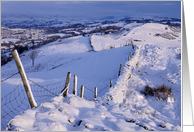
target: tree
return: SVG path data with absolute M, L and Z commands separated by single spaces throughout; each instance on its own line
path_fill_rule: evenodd
M 38 52 L 34 50 L 34 52 L 33 50 L 30 54 L 30 57 L 32 61 L 32 66 L 34 66 L 34 62 L 36 57 L 38 56 Z

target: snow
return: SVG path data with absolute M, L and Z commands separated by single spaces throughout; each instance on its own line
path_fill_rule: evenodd
M 73 31 L 69 30 L 71 31 L 67 30 L 66 32 L 71 32 L 69 33 L 73 32 L 74 32 L 74 33 L 79 35 L 81 33 L 77 31 Z
M 124 23 L 122 22 L 116 22 L 118 23 L 109 24 L 105 24 L 101 26 L 102 28 L 110 26 L 114 26 L 123 27 Z
M 91 44 L 94 48 L 95 51 L 101 51 L 113 48 L 116 48 L 126 46 L 132 43 L 131 42 L 132 37 L 131 32 L 136 26 L 140 26 L 141 28 L 142 24 L 140 23 L 130 23 L 132 24 L 128 24 L 123 27 L 128 28 L 130 27 L 130 30 L 129 31 L 119 32 L 121 33 L 116 33 L 116 35 L 113 35 L 114 33 L 106 35 L 100 35 L 102 36 L 96 35 L 92 35 L 91 38 Z
M 83 30 L 81 31 L 85 32 L 89 32 L 96 29 L 96 27 L 88 27 Z
M 1 43 L 5 43 L 3 42 L 8 43 L 9 43 L 9 41 L 15 42 L 19 41 L 19 39 L 11 38 L 4 38 L 6 39 L 1 39 Z
M 110 36 L 107 36 L 103 35 L 105 36 L 92 35 L 91 38 L 91 44 L 94 48 L 95 51 L 103 51 L 108 49 L 121 47 L 124 46 L 131 44 L 131 39 L 127 38 L 123 40 L 119 39 L 116 40 L 109 35 Z
M 54 36 L 58 36 L 62 37 L 67 35 L 69 34 L 61 33 L 54 33 L 56 34 L 52 34 L 46 35 L 49 37 Z
M 18 31 L 24 30 L 26 29 L 16 28 L 15 29 L 11 29 L 9 30 Z
M 126 36 L 122 36 L 116 38 L 111 36 L 101 36 L 93 35 L 89 37 L 78 36 L 64 39 L 59 43 L 56 41 L 37 49 L 40 55 L 36 58 L 34 67 L 31 66 L 31 61 L 28 57 L 30 51 L 20 58 L 23 64 L 28 77 L 41 85 L 57 82 L 64 80 L 68 71 L 73 75 L 77 75 L 77 85 L 79 89 L 82 84 L 92 90 L 96 87 L 101 90 L 109 83 L 111 79 L 118 75 L 119 65 L 122 64 L 122 68 L 121 75 L 113 81 L 113 86 L 109 88 L 103 93 L 98 94 L 96 100 L 86 100 L 72 94 L 73 79 L 70 79 L 70 89 L 67 97 L 57 96 L 46 102 L 39 104 L 37 108 L 29 109 L 14 117 L 8 124 L 7 130 L 42 131 L 143 131 L 147 130 L 164 131 L 181 131 L 181 59 L 176 56 L 181 52 L 181 32 L 176 32 L 166 25 L 151 23 L 134 27 L 130 31 L 125 32 Z M 166 100 L 159 100 L 155 97 L 143 95 L 141 92 L 146 84 L 155 87 L 164 84 L 172 88 L 172 95 Z M 1 75 L 2 79 L 17 72 L 14 62 L 12 61 L 1 67 Z M 1 84 L 2 89 L 1 94 L 4 95 L 12 90 L 14 79 L 19 81 L 19 74 Z M 169 36 L 172 33 L 176 34 L 175 39 L 170 39 L 160 36 L 156 36 L 157 33 L 167 33 Z M 126 41 L 130 42 L 131 38 L 134 40 L 135 50 L 130 44 L 125 47 Z M 84 95 L 91 96 L 87 89 L 84 89 Z M 132 55 L 129 61 L 128 60 L 131 51 Z
M 144 25 L 141 23 L 132 23 L 124 25 L 123 29 L 124 28 L 131 28 L 140 26 Z

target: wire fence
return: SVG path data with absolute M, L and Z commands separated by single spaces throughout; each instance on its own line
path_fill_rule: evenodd
M 18 115 L 22 112 L 32 107 L 30 106 L 27 95 L 22 82 L 20 80 L 20 83 L 8 94 L 2 98 L 1 99 L 1 130 L 5 130 L 6 127 L 9 121 L 17 115 Z M 46 85 L 42 85 L 42 86 L 30 79 L 28 79 L 31 84 L 30 84 L 33 95 L 38 105 L 39 104 L 40 104 L 51 99 L 56 96 L 58 96 L 62 88 L 63 89 L 65 85 L 65 82 L 63 81 L 51 84 Z
M 20 81 L 18 85 L 8 94 L 2 98 L 1 99 L 1 130 L 4 131 L 9 121 L 15 117 L 15 116 L 20 114 L 24 111 L 30 108 L 31 108 L 22 81 Z M 51 84 L 45 85 L 40 85 L 34 81 L 28 78 L 28 81 L 31 82 L 30 86 L 34 97 L 37 103 L 38 104 L 42 103 L 51 99 L 56 96 L 58 96 L 61 91 L 65 86 L 65 81 L 63 81 Z M 94 98 L 94 88 L 88 88 L 87 86 L 83 86 L 85 87 L 84 98 L 88 100 L 93 100 Z M 99 97 L 100 96 L 103 95 L 110 87 L 110 83 L 106 83 L 108 84 L 105 87 L 101 88 L 98 88 L 101 90 L 97 92 Z M 113 82 L 116 82 L 115 78 L 116 79 L 118 78 L 118 74 L 117 74 L 112 78 Z M 78 90 L 78 95 L 80 95 L 81 89 L 80 87 Z M 19 73 L 17 73 L 12 76 L 8 78 L 8 79 L 12 77 Z
M 30 108 L 31 108 L 25 89 L 21 80 L 20 82 L 12 91 L 2 98 L 1 99 L 1 130 L 5 130 L 7 125 L 9 121 L 15 117 L 15 116 L 20 114 L 24 111 Z M 61 91 L 65 86 L 65 81 L 63 81 L 51 84 L 45 85 L 40 85 L 34 81 L 28 78 L 28 80 L 30 83 L 30 85 L 34 98 L 35 99 L 37 104 L 40 104 L 46 101 L 48 101 L 54 97 L 59 95 Z M 95 94 L 94 88 L 90 88 L 86 86 L 84 86 L 84 99 L 91 100 L 95 99 L 94 98 L 94 92 Z M 102 96 L 110 87 L 110 83 L 106 83 L 108 84 L 104 87 L 102 88 L 98 88 L 101 89 L 97 92 L 98 94 L 98 96 Z M 117 76 L 118 78 L 118 74 L 117 74 L 112 78 L 113 82 L 116 82 Z M 79 88 L 77 93 L 79 97 L 81 90 L 81 88 Z M 73 88 L 68 88 L 71 89 Z
M 8 94 L 2 98 L 1 99 L 1 130 L 5 130 L 9 121 L 15 117 L 15 116 L 20 114 L 24 111 L 30 108 L 31 108 L 25 89 L 21 80 L 20 83 Z M 65 88 L 65 81 L 63 81 L 51 84 L 45 85 L 41 85 L 32 80 L 28 78 L 28 80 L 30 83 L 31 90 L 33 94 L 35 100 L 38 105 L 44 102 L 48 101 L 54 97 L 59 95 L 61 91 L 61 90 Z M 118 74 L 117 72 L 112 79 L 111 78 L 112 82 L 107 83 L 104 87 L 98 87 L 97 96 L 98 97 L 100 97 L 104 95 L 109 89 L 112 85 L 113 87 L 117 80 L 117 79 L 120 74 L 120 70 Z M 95 95 L 95 92 L 94 87 L 92 88 L 84 85 L 84 94 L 83 98 L 90 101 L 94 99 Z M 2 82 L 3 82 L 14 76 L 19 73 L 16 73 L 11 76 L 1 81 Z M 79 96 L 80 96 L 81 90 L 81 88 L 79 88 L 77 94 Z M 73 91 L 73 87 L 69 87 L 69 91 Z
M 30 108 L 31 108 L 25 89 L 21 80 L 20 83 L 8 94 L 2 98 L 1 99 L 1 130 L 6 130 L 6 127 L 9 121 L 15 117 L 17 115 Z M 45 85 L 40 85 L 34 81 L 28 78 L 28 81 L 31 82 L 30 86 L 35 100 L 37 104 L 40 104 L 46 101 L 48 101 L 54 97 L 59 95 L 62 89 L 64 89 L 65 85 L 65 81 L 63 81 L 51 84 Z M 99 91 L 97 91 L 98 97 L 101 96 L 108 91 L 111 86 L 114 86 L 121 71 L 119 69 L 119 74 L 117 73 L 112 79 L 112 83 L 110 82 L 106 84 L 103 88 L 99 87 Z M 93 100 L 95 96 L 94 93 L 95 95 L 94 87 L 92 88 L 90 88 L 84 85 L 85 89 L 83 98 L 87 99 L 88 100 Z M 17 72 L 3 80 L 1 80 L 1 83 L 11 78 L 19 73 L 20 72 Z M 77 93 L 79 97 L 81 90 L 81 88 L 79 88 Z M 120 68 L 121 70 L 121 66 L 120 64 Z
M 5 130 L 7 125 L 9 121 L 15 117 L 15 116 L 28 109 L 31 108 L 25 89 L 21 80 L 20 83 L 8 94 L 2 98 L 1 99 L 1 130 Z M 46 101 L 48 101 L 54 97 L 59 95 L 61 91 L 65 86 L 65 81 L 63 81 L 51 84 L 45 85 L 41 85 L 32 80 L 28 78 L 28 80 L 30 83 L 30 85 L 34 98 L 35 99 L 37 104 L 40 104 Z M 89 100 L 93 100 L 94 98 L 94 92 L 95 94 L 94 88 L 90 88 L 84 85 L 84 97 L 82 98 Z M 98 96 L 102 96 L 110 87 L 110 83 L 106 83 L 108 84 L 106 86 L 102 88 L 97 88 L 99 89 L 101 89 L 97 92 Z M 112 78 L 113 82 L 116 82 L 115 78 L 116 79 L 118 78 L 118 74 L 117 74 Z M 81 90 L 81 88 L 79 88 L 77 93 L 79 97 Z M 12 77 L 19 73 L 17 73 L 12 76 L 8 78 L 8 79 Z M 71 89 L 73 88 L 68 88 Z
M 84 85 L 84 94 L 83 98 L 90 101 L 94 99 L 95 90 L 94 89 L 95 87 L 92 88 Z M 110 82 L 105 85 L 107 86 L 97 88 L 100 90 L 98 91 L 97 92 L 97 97 L 101 97 L 103 95 L 108 91 L 111 86 L 110 87 Z M 112 79 L 113 83 L 112 81 L 112 87 L 114 84 L 114 82 L 115 84 L 118 77 L 118 73 L 116 74 L 115 75 Z M 81 92 L 81 86 L 78 90 L 77 95 L 80 96 Z
M 2 98 L 1 99 L 1 130 L 5 130 L 7 125 L 9 121 L 15 117 L 15 116 L 20 114 L 24 111 L 30 108 L 31 108 L 25 89 L 21 80 L 20 83 L 8 94 Z M 65 81 L 58 82 L 56 83 L 45 85 L 41 85 L 32 80 L 28 78 L 28 80 L 30 83 L 31 90 L 33 94 L 35 100 L 37 104 L 40 104 L 44 102 L 48 101 L 54 97 L 59 95 L 62 89 L 64 89 L 65 85 Z M 112 82 L 113 83 L 111 85 L 109 81 L 105 87 L 102 88 L 98 87 L 99 91 L 97 91 L 98 97 L 101 96 L 108 91 L 111 86 L 112 85 L 113 86 L 116 81 L 116 80 L 118 77 L 118 73 L 113 77 Z M 90 101 L 94 99 L 94 95 L 95 93 L 94 88 L 91 88 L 84 85 L 84 94 L 83 98 Z M 14 76 L 19 73 L 16 73 L 11 76 L 1 81 L 2 82 L 3 82 Z M 79 97 L 81 90 L 81 88 L 79 88 L 77 93 Z M 73 88 L 70 87 L 71 90 L 68 91 L 72 91 Z

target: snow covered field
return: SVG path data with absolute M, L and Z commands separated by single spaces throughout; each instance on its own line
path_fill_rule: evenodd
M 24 68 L 27 73 L 27 77 L 41 85 L 57 82 L 64 80 L 68 71 L 78 76 L 78 88 L 83 85 L 93 90 L 95 86 L 100 90 L 106 86 L 114 76 L 118 74 L 119 65 L 123 64 L 121 75 L 115 81 L 113 86 L 105 91 L 105 94 L 101 93 L 95 101 L 89 101 L 73 95 L 71 90 L 67 97 L 58 96 L 49 101 L 38 105 L 38 107 L 33 109 L 28 109 L 10 121 L 7 130 L 44 131 L 105 131 L 109 130 L 118 131 L 142 131 L 146 130 L 167 131 L 181 131 L 181 59 L 179 56 L 181 52 L 181 32 L 166 25 L 152 23 L 148 23 L 134 28 L 124 35 L 116 38 L 93 35 L 91 38 L 92 48 L 90 44 L 90 37 L 86 37 L 80 36 L 64 39 L 60 42 L 53 42 L 38 49 L 39 54 L 35 61 L 35 66 L 32 66 L 29 56 L 31 51 L 26 52 L 21 58 Z M 154 96 L 145 96 L 142 92 L 147 84 L 154 88 L 163 84 L 172 88 L 172 96 L 165 100 L 159 100 Z M 2 97 L 8 93 L 19 83 L 20 79 L 19 74 L 1 84 L 1 93 Z M 2 80 L 18 71 L 13 60 L 5 65 L 1 67 L 1 74 Z M 134 50 L 130 44 L 126 46 L 122 43 L 130 42 L 133 37 L 135 48 Z M 72 89 L 74 79 L 70 79 L 70 89 Z M 131 51 L 133 56 L 128 60 Z M 85 95 L 90 94 L 85 91 Z
M 1 43 L 5 43 L 3 42 L 8 43 L 9 43 L 9 41 L 15 42 L 19 41 L 19 39 L 11 38 L 4 38 L 6 39 L 1 39 Z

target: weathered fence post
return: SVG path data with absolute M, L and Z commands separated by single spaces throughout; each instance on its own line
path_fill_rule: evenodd
M 118 76 L 120 76 L 120 75 L 122 64 L 120 64 L 119 72 Z
M 131 43 L 134 50 L 134 43 L 132 38 L 131 37 Z
M 84 86 L 82 84 L 81 89 L 80 97 L 83 98 L 84 90 Z
M 94 92 L 95 90 L 94 94 L 94 98 L 97 98 L 97 87 L 95 87 L 95 88 Z
M 112 78 L 110 81 L 110 87 L 112 87 Z
M 70 78 L 71 74 L 72 73 L 68 72 L 66 80 L 65 88 L 61 91 L 61 95 L 62 93 L 64 97 L 67 96 L 68 93 L 69 83 Z
M 74 79 L 73 92 L 74 95 L 77 95 L 77 77 L 78 76 L 74 75 Z
M 131 78 L 131 65 L 129 65 L 130 71 L 130 75 L 129 73 L 128 79 Z
M 131 58 L 132 54 L 130 51 L 130 56 Z
M 24 87 L 29 101 L 31 108 L 33 108 L 37 106 L 37 104 L 34 98 L 32 93 L 31 88 L 28 82 L 24 69 L 18 54 L 17 50 L 15 49 L 16 50 L 12 50 L 12 53 L 18 69 L 23 82 Z
M 130 59 L 130 55 L 128 58 L 128 62 Z

